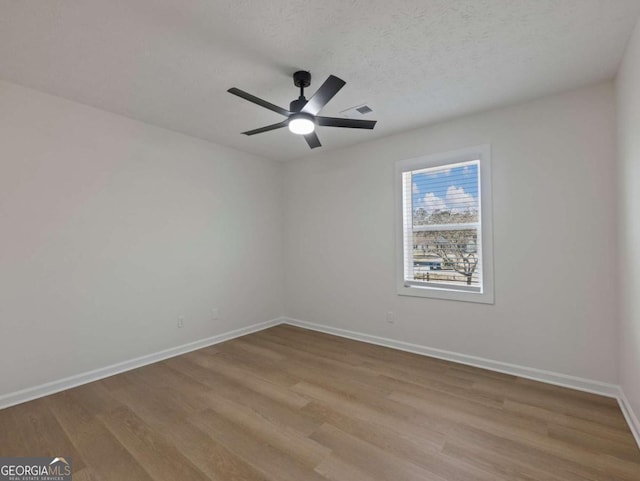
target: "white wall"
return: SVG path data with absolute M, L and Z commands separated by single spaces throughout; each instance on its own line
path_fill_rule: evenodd
M 282 165 L 1 81 L 0 86 L 0 395 L 274 318 L 282 314 L 282 230 L 281 177 Z M 220 320 L 213 322 L 210 315 L 212 307 L 220 308 Z M 177 315 L 185 315 L 185 328 L 176 328 Z
M 628 45 L 617 81 L 620 198 L 620 253 L 621 281 L 620 364 L 620 383 L 636 414 L 640 417 L 640 232 L 640 22 Z
M 615 103 L 613 85 L 608 83 L 460 119 L 338 151 L 321 153 L 308 159 L 279 164 L 0 81 L 0 395 L 277 317 L 284 311 L 287 316 L 476 356 L 608 382 L 617 382 L 616 267 Z M 395 291 L 393 185 L 393 161 L 485 143 L 492 143 L 496 304 L 486 305 L 397 296 Z M 633 370 L 638 364 L 638 323 L 627 322 L 622 379 L 628 395 L 640 400 Z M 640 177 L 636 141 L 630 134 L 620 136 L 630 147 L 622 167 L 635 170 L 635 183 Z M 639 64 L 628 65 L 619 79 L 620 97 L 631 95 Z M 638 192 L 629 186 L 627 219 L 637 218 Z M 637 266 L 638 223 L 625 231 Z M 638 109 L 621 111 L 621 120 L 629 118 L 627 132 L 638 124 Z M 388 310 L 396 312 L 399 322 L 393 327 L 383 320 Z M 210 308 L 220 307 L 220 321 L 210 321 Z M 176 317 L 186 316 L 186 328 L 176 329 Z M 640 305 L 627 303 L 627 314 L 631 306 L 637 322 Z M 627 289 L 638 293 L 638 276 Z
M 337 151 L 287 163 L 285 174 L 285 313 L 290 317 L 470 355 L 607 382 L 617 382 L 617 341 L 615 275 L 616 253 L 615 104 L 613 84 L 607 83 L 445 123 Z M 492 144 L 495 272 L 495 305 L 490 305 L 397 296 L 395 286 L 394 256 L 393 165 L 396 160 L 483 144 Z M 399 320 L 395 326 L 385 323 L 385 311 L 395 311 Z

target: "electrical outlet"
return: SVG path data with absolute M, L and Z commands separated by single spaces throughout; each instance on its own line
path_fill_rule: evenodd
M 219 319 L 219 309 L 217 308 L 212 308 L 211 311 L 211 319 L 214 320 L 214 321 Z
M 395 314 L 391 311 L 388 311 L 386 314 L 386 322 L 390 324 L 395 324 L 396 322 Z
M 185 319 L 184 315 L 179 315 L 177 319 L 177 326 L 178 328 L 182 328 L 184 327 L 184 323 Z

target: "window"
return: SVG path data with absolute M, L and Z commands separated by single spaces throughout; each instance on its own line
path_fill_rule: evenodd
M 405 295 L 487 303 L 493 303 L 493 276 L 490 169 L 490 150 L 489 145 L 396 162 L 397 244 L 398 294 Z

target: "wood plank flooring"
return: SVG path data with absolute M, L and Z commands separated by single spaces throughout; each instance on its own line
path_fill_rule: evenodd
M 375 481 L 379 480 L 488 481 L 514 480 L 585 481 L 640 480 L 640 452 L 615 400 L 288 326 L 283 325 L 0 411 L 0 456 L 72 456 L 75 480 L 114 481 L 207 481 Z

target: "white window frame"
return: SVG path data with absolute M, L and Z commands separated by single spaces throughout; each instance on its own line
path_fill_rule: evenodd
M 459 150 L 423 156 L 418 158 L 400 160 L 395 163 L 396 256 L 397 282 L 397 293 L 401 295 L 491 304 L 494 302 L 493 255 L 492 200 L 491 181 L 491 148 L 488 144 Z M 405 252 L 404 239 L 406 226 L 403 214 L 403 173 L 417 170 L 473 161 L 479 160 L 479 180 L 480 244 L 479 255 L 481 262 L 481 272 L 482 280 L 480 290 L 473 291 L 466 286 L 453 286 L 445 284 L 436 284 L 426 285 L 420 282 L 405 281 L 405 270 L 411 256 Z

